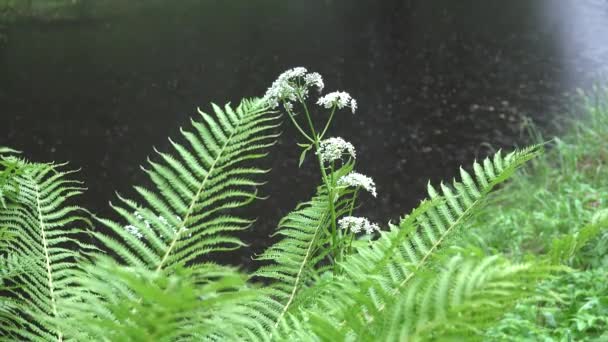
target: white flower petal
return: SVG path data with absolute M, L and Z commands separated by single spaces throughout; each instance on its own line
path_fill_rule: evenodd
M 322 77 L 319 73 L 315 72 L 307 74 L 304 78 L 306 85 L 309 86 L 316 86 L 320 94 L 324 87 L 324 83 Z
M 144 236 L 143 235 L 137 227 L 133 225 L 127 225 L 126 227 L 125 225 L 125 230 L 139 239 L 140 239 Z
M 347 153 L 353 158 L 356 158 L 356 152 L 354 146 L 350 143 L 339 137 L 333 137 L 327 139 L 320 142 L 319 151 L 316 152 L 320 155 L 322 161 L 326 162 L 330 162 L 341 159 L 344 154 Z
M 353 113 L 356 111 L 357 105 L 356 100 L 353 99 L 349 93 L 340 91 L 334 91 L 336 92 L 329 93 L 324 96 L 319 98 L 317 102 L 318 105 L 327 109 L 332 109 L 330 108 L 337 107 L 338 109 L 342 109 L 346 107 L 350 107 Z
M 309 73 L 305 67 L 296 67 L 283 72 L 273 83 L 266 92 L 263 99 L 273 108 L 278 107 L 280 103 L 296 102 L 308 98 L 309 87 L 316 87 L 320 93 L 324 87 L 322 76 L 317 72 Z
M 342 186 L 353 187 L 361 187 L 368 191 L 372 196 L 376 197 L 377 195 L 376 187 L 375 183 L 372 178 L 356 172 L 351 172 L 346 175 L 341 177 L 338 181 L 338 185 Z
M 349 230 L 355 234 L 364 231 L 368 234 L 372 234 L 375 231 L 381 231 L 378 225 L 374 223 L 370 223 L 367 218 L 359 217 L 348 216 L 341 218 L 338 222 L 339 228 L 345 230 Z

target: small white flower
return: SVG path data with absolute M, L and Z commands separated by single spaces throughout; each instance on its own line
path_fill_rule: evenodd
M 274 81 L 265 94 L 264 99 L 269 103 L 272 108 L 278 107 L 281 101 L 296 101 L 298 88 L 295 79 L 299 77 L 303 77 L 306 73 L 308 69 L 301 67 L 295 67 L 297 68 L 290 69 L 284 72 Z
M 380 227 L 375 223 L 370 223 L 364 226 L 364 230 L 365 230 L 367 234 L 371 234 L 375 231 L 381 232 L 380 231 Z
M 126 227 L 125 225 L 125 230 L 139 239 L 140 239 L 144 236 L 143 235 L 137 227 L 132 225 L 127 225 Z
M 315 72 L 311 73 L 307 73 L 307 69 L 303 67 L 296 67 L 283 72 L 273 83 L 268 89 L 264 96 L 264 100 L 267 101 L 272 108 L 278 107 L 280 103 L 283 103 L 288 110 L 292 108 L 292 102 L 295 102 L 301 99 L 306 99 L 308 95 L 309 87 L 316 87 L 320 92 L 324 87 L 323 79 L 320 74 Z
M 290 102 L 286 102 L 283 104 L 285 109 L 289 112 L 291 112 L 293 109 L 293 104 Z
M 376 187 L 375 183 L 372 178 L 356 172 L 350 172 L 350 173 L 340 178 L 337 183 L 341 186 L 354 187 L 361 187 L 368 191 L 372 196 L 376 197 L 377 195 Z
M 307 73 L 307 69 L 304 67 L 296 67 L 291 69 L 286 72 L 286 77 L 289 78 L 301 77 L 305 75 Z
M 338 222 L 338 224 L 341 229 L 348 230 L 356 234 L 364 230 L 367 234 L 371 234 L 375 231 L 381 231 L 378 225 L 374 223 L 370 223 L 367 218 L 359 217 L 347 216 L 342 218 Z
M 319 93 L 321 93 L 324 87 L 324 83 L 322 77 L 319 73 L 315 72 L 312 73 L 305 75 L 304 79 L 307 87 L 308 86 L 314 86 L 318 88 Z
M 147 228 L 151 228 L 151 223 L 142 216 L 142 214 L 138 211 L 134 211 L 134 215 L 138 220 L 143 222 Z
M 354 146 L 350 143 L 339 137 L 333 137 L 327 139 L 320 142 L 319 151 L 317 152 L 320 156 L 322 161 L 327 162 L 331 162 L 342 158 L 343 154 L 348 153 L 352 158 L 356 158 L 356 152 Z
M 324 96 L 318 99 L 317 103 L 318 105 L 328 109 L 333 108 L 335 105 L 338 109 L 342 109 L 346 107 L 350 107 L 354 115 L 355 109 L 356 111 L 357 105 L 356 100 L 353 99 L 349 93 L 340 91 L 335 91 Z

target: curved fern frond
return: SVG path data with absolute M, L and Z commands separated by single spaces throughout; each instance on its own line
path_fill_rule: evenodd
M 179 265 L 190 264 L 213 252 L 233 250 L 244 245 L 233 233 L 247 229 L 253 221 L 230 215 L 230 211 L 243 206 L 258 198 L 256 189 L 261 183 L 255 177 L 268 171 L 252 166 L 246 166 L 247 162 L 264 157 L 266 149 L 275 144 L 278 134 L 274 132 L 279 125 L 276 120 L 280 117 L 269 110 L 265 102 L 257 100 L 244 100 L 235 110 L 228 104 L 223 109 L 213 104 L 214 117 L 199 110 L 199 120 L 192 120 L 190 130 L 181 129 L 181 135 L 189 146 L 170 140 L 174 154 L 158 152 L 159 161 L 149 160 L 148 168 L 143 168 L 155 185 L 154 191 L 139 186 L 134 188 L 141 197 L 141 203 L 118 196 L 121 204 L 112 206 L 124 220 L 124 225 L 101 217 L 99 221 L 114 233 L 114 237 L 99 232 L 95 233 L 96 237 L 125 263 L 132 266 L 139 266 L 158 271 Z
M 482 333 L 521 299 L 534 295 L 535 286 L 539 280 L 545 278 L 555 269 L 542 264 L 529 263 L 513 264 L 498 256 L 487 257 L 482 259 L 466 259 L 458 255 L 449 259 L 443 266 L 425 274 L 420 272 L 415 280 L 393 302 L 387 302 L 386 309 L 373 321 L 365 316 L 349 315 L 343 325 L 335 325 L 327 316 L 317 312 L 312 313 L 309 318 L 311 332 L 323 340 L 343 341 L 352 338 L 363 341 L 418 341 L 441 340 L 482 340 Z M 355 300 L 368 301 L 364 297 Z
M 492 159 L 487 158 L 481 163 L 473 162 L 474 177 L 460 167 L 461 182 L 453 181 L 453 187 L 440 183 L 441 191 L 437 191 L 429 182 L 428 187 L 428 192 L 431 200 L 443 199 L 438 205 L 430 206 L 425 213 L 416 218 L 416 227 L 402 247 L 405 252 L 402 256 L 408 264 L 414 266 L 414 271 L 424 266 L 429 260 L 454 234 L 465 222 L 483 203 L 489 193 L 499 184 L 510 178 L 519 167 L 542 152 L 539 146 L 534 146 L 521 150 L 512 152 L 503 157 L 500 151 L 494 155 Z M 415 272 L 402 273 L 403 278 L 396 288 L 395 293 L 408 282 Z
M 492 160 L 486 159 L 482 164 L 474 163 L 475 177 L 461 169 L 462 182 L 454 182 L 452 187 L 441 184 L 442 194 L 429 185 L 430 201 L 425 201 L 409 215 L 402 220 L 399 227 L 391 226 L 390 232 L 383 232 L 380 238 L 369 245 L 360 248 L 342 263 L 343 275 L 329 282 L 326 288 L 320 287 L 318 291 L 310 291 L 319 298 L 313 301 L 315 307 L 321 312 L 332 317 L 337 325 L 346 327 L 343 323 L 351 317 L 365 317 L 366 321 L 372 321 L 385 310 L 387 304 L 395 301 L 416 275 L 426 267 L 440 248 L 445 245 L 464 224 L 467 218 L 475 212 L 487 195 L 495 186 L 504 181 L 519 167 L 540 152 L 535 147 L 514 152 L 503 157 L 499 151 Z M 292 323 L 287 320 L 281 323 L 281 336 L 289 336 Z M 290 317 L 292 321 L 299 322 L 296 317 Z
M 19 188 L 18 198 L 0 209 L 0 226 L 6 227 L 12 238 L 5 251 L 11 258 L 27 261 L 27 272 L 20 272 L 10 277 L 7 283 L 12 286 L 7 290 L 15 298 L 17 318 L 13 324 L 0 326 L 0 333 L 18 339 L 50 341 L 62 340 L 64 333 L 52 322 L 65 316 L 62 310 L 62 302 L 72 297 L 71 288 L 77 268 L 76 262 L 81 258 L 80 251 L 89 251 L 94 248 L 79 241 L 78 238 L 91 223 L 80 215 L 81 209 L 67 204 L 67 200 L 82 193 L 81 183 L 67 178 L 71 171 L 61 171 L 58 166 L 43 164 L 30 164 L 20 161 L 21 173 L 13 179 Z
M 323 247 L 328 241 L 329 231 L 331 223 L 331 214 L 326 186 L 320 186 L 312 200 L 300 204 L 279 222 L 277 230 L 275 234 L 283 238 L 263 252 L 256 260 L 270 262 L 252 274 L 252 278 L 259 278 L 272 282 L 266 287 L 259 290 L 259 294 L 255 300 L 243 304 L 238 312 L 231 312 L 228 317 L 233 322 L 241 340 L 265 341 L 272 339 L 272 332 L 292 308 L 298 308 L 298 294 L 303 288 L 310 286 L 313 282 L 326 267 L 327 261 L 328 249 Z M 348 211 L 348 202 L 345 198 L 353 192 L 347 189 L 343 189 L 335 195 L 335 209 L 338 217 Z M 336 179 L 350 172 L 353 166 L 351 162 L 334 172 Z M 215 337 L 221 341 L 227 337 L 220 334 Z

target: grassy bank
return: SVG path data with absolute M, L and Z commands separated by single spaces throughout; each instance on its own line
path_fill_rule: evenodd
M 584 97 L 580 113 L 576 114 L 566 134 L 561 138 L 552 139 L 544 156 L 537 159 L 505 188 L 496 193 L 487 207 L 475 220 L 475 238 L 468 242 L 486 253 L 500 252 L 521 260 L 549 254 L 557 244 L 584 245 L 577 255 L 564 262 L 571 267 L 570 271 L 542 284 L 539 290 L 539 296 L 543 296 L 541 303 L 531 304 L 522 302 L 488 333 L 487 339 L 493 341 L 608 341 L 608 260 L 608 230 L 606 226 L 608 215 L 608 89 L 602 89 Z M 599 223 L 595 228 L 590 226 Z

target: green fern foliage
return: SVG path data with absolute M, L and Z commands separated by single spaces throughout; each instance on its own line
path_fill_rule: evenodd
M 223 108 L 213 105 L 214 116 L 200 111 L 199 120 L 192 120 L 190 128 L 180 130 L 185 143 L 180 143 L 170 140 L 174 150 L 173 154 L 158 152 L 158 161 L 149 160 L 148 167 L 144 169 L 154 184 L 154 189 L 135 187 L 141 198 L 139 202 L 119 197 L 120 204 L 112 206 L 125 222 L 124 224 L 100 218 L 100 222 L 113 232 L 114 237 L 96 231 L 95 235 L 107 249 L 117 255 L 126 265 L 142 267 L 156 271 L 196 262 L 202 257 L 214 252 L 233 250 L 244 244 L 232 234 L 248 228 L 253 221 L 231 215 L 230 211 L 248 204 L 258 198 L 256 189 L 261 183 L 255 178 L 268 171 L 247 164 L 266 155 L 264 151 L 276 142 L 279 116 L 268 109 L 264 102 L 257 100 L 245 100 L 234 110 L 229 104 Z
M 164 341 L 199 340 L 213 330 L 221 327 L 229 332 L 229 322 L 217 322 L 216 315 L 229 310 L 232 306 L 255 294 L 246 284 L 246 276 L 232 268 L 209 264 L 201 264 L 196 268 L 174 267 L 170 273 L 119 265 L 109 258 L 100 258 L 95 265 L 88 265 L 85 269 L 86 275 L 79 279 L 79 287 L 97 295 L 89 298 L 84 306 L 81 302 L 66 303 L 66 310 L 70 313 L 71 321 L 60 320 L 58 324 L 71 332 L 71 339 L 82 341 Z
M 15 181 L 15 178 L 22 173 L 23 169 L 21 162 L 15 157 L 11 155 L 18 154 L 18 151 L 5 147 L 0 147 L 0 205 L 6 209 L 6 200 L 16 200 L 19 192 L 19 188 Z
M 77 261 L 81 258 L 80 251 L 93 249 L 79 240 L 90 222 L 81 215 L 81 208 L 68 204 L 69 199 L 80 194 L 82 190 L 81 183 L 67 178 L 73 171 L 62 171 L 60 166 L 44 164 L 31 164 L 21 161 L 16 162 L 20 172 L 12 179 L 18 188 L 18 196 L 4 207 L 0 207 L 0 226 L 5 227 L 11 239 L 2 251 L 2 261 L 7 264 L 15 260 L 23 261 L 27 267 L 26 271 L 6 276 L 3 283 L 9 285 L 8 292 L 12 297 L 14 320 L 9 324 L 0 325 L 0 335 L 7 336 L 17 340 L 62 340 L 64 333 L 51 322 L 59 318 L 66 318 L 61 304 L 73 296 L 72 287 L 77 268 Z
M 547 278 L 553 269 L 542 264 L 534 263 L 513 264 L 498 256 L 486 257 L 481 259 L 465 258 L 457 254 L 432 272 L 419 273 L 416 278 L 395 301 L 385 303 L 386 307 L 379 316 L 365 315 L 351 315 L 341 324 L 336 324 L 328 316 L 315 312 L 309 317 L 310 331 L 323 340 L 342 341 L 353 339 L 360 341 L 467 341 L 482 340 L 483 331 L 498 319 L 520 299 L 535 295 L 535 285 L 539 279 Z M 355 300 L 364 302 L 370 299 L 355 298 Z
M 481 164 L 474 163 L 475 177 L 461 169 L 462 182 L 454 181 L 452 188 L 441 184 L 442 194 L 429 185 L 430 201 L 425 201 L 409 215 L 401 221 L 399 227 L 391 225 L 391 230 L 383 233 L 379 239 L 368 245 L 357 249 L 355 253 L 341 264 L 344 273 L 322 285 L 316 293 L 318 298 L 312 306 L 312 312 L 331 317 L 331 324 L 342 328 L 345 334 L 358 334 L 348 329 L 352 327 L 344 322 L 362 321 L 368 322 L 376 320 L 384 314 L 388 303 L 392 303 L 401 297 L 417 274 L 427 269 L 438 254 L 439 249 L 447 245 L 456 232 L 460 231 L 469 216 L 473 214 L 494 187 L 507 179 L 519 167 L 539 153 L 538 148 L 534 147 L 502 156 L 500 152 L 494 155 L 493 160 L 487 159 Z M 281 336 L 287 339 L 293 337 L 294 326 L 303 324 L 296 314 L 281 322 Z
M 357 216 L 359 196 L 378 196 L 375 181 L 355 167 L 358 154 L 353 144 L 329 133 L 334 114 L 341 109 L 357 110 L 357 101 L 344 90 L 322 94 L 325 84 L 321 75 L 298 66 L 282 73 L 267 90 L 263 99 L 243 100 L 237 107 L 212 105 L 209 113 L 200 111 L 170 144 L 169 151 L 157 151 L 142 169 L 149 178 L 148 186 L 134 186 L 135 197 L 119 195 L 111 206 L 116 215 L 112 218 L 98 217 L 70 203 L 85 190 L 62 165 L 31 163 L 19 158 L 17 151 L 0 146 L 0 341 L 464 341 L 479 340 L 492 334 L 490 327 L 525 296 L 527 303 L 544 300 L 549 292 L 537 291 L 537 283 L 576 264 L 581 252 L 600 254 L 608 215 L 600 196 L 576 206 L 590 206 L 597 210 L 587 225 L 574 234 L 565 234 L 553 240 L 553 248 L 516 262 L 458 238 L 473 226 L 481 241 L 480 214 L 492 192 L 541 151 L 541 146 L 497 154 L 473 164 L 469 172 L 460 167 L 460 177 L 449 184 L 428 185 L 428 198 L 402 219 L 384 229 L 366 217 Z M 256 222 L 240 215 L 243 207 L 262 198 L 258 192 L 267 170 L 259 166 L 279 137 L 280 114 L 273 109 L 280 106 L 300 135 L 301 165 L 309 150 L 317 160 L 321 182 L 312 198 L 281 219 L 272 238 L 278 240 L 253 259 L 262 265 L 252 274 L 211 262 L 218 254 L 247 245 L 237 236 Z M 585 248 L 591 240 L 601 240 L 594 248 Z M 501 209 L 488 206 L 486 212 Z M 91 229 L 91 215 L 97 227 Z M 315 100 L 312 90 L 320 92 Z
M 604 230 L 608 227 L 608 210 L 604 209 L 597 212 L 592 219 L 591 222 L 581 228 L 573 234 L 565 234 L 562 236 L 553 239 L 551 247 L 548 254 L 552 263 L 557 265 L 562 264 L 570 265 L 574 263 L 574 259 L 577 253 L 588 244 L 588 242 L 597 237 Z
M 267 263 L 251 275 L 252 279 L 264 279 L 270 285 L 258 290 L 258 294 L 255 299 L 243 304 L 239 310 L 231 313 L 230 318 L 235 324 L 239 339 L 244 340 L 263 341 L 271 339 L 273 331 L 282 319 L 293 307 L 298 308 L 299 294 L 301 290 L 313 284 L 321 272 L 327 269 L 328 264 L 326 259 L 329 252 L 322 247 L 327 243 L 331 221 L 330 209 L 327 189 L 321 185 L 317 190 L 317 194 L 308 202 L 301 203 L 291 212 L 280 221 L 275 235 L 282 238 L 255 259 Z M 347 211 L 347 202 L 344 198 L 352 191 L 344 190 L 336 194 L 336 209 L 339 216 Z M 335 171 L 337 176 L 345 175 L 352 170 L 352 162 Z M 217 335 L 220 340 L 227 338 L 220 331 Z
M 16 321 L 15 311 L 16 307 L 13 299 L 5 295 L 13 285 L 8 284 L 9 280 L 17 275 L 26 271 L 26 263 L 22 260 L 14 256 L 9 255 L 6 251 L 11 240 L 11 236 L 6 228 L 0 228 L 0 326 L 5 326 L 7 327 Z

